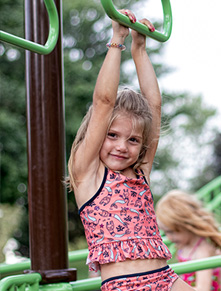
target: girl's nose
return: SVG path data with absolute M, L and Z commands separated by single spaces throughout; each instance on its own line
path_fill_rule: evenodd
M 126 152 L 127 151 L 127 147 L 126 142 L 125 140 L 119 140 L 117 144 L 116 149 L 122 152 Z

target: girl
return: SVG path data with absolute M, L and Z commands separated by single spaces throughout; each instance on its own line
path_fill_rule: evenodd
M 101 270 L 102 290 L 162 290 L 185 291 L 194 290 L 181 280 L 167 265 L 167 260 L 171 258 L 170 252 L 163 243 L 158 230 L 153 205 L 153 201 L 149 186 L 149 177 L 159 138 L 161 98 L 155 74 L 145 49 L 145 37 L 132 30 L 132 39 L 131 52 L 136 68 L 142 95 L 128 89 L 122 91 L 117 94 L 120 76 L 121 51 L 125 49 L 124 42 L 129 33 L 129 29 L 113 21 L 113 34 L 111 42 L 107 44 L 108 51 L 98 76 L 93 96 L 93 104 L 86 115 L 74 141 L 68 165 L 69 169 L 70 185 L 75 194 L 80 216 L 84 226 L 89 249 L 88 263 L 90 270 Z M 134 14 L 128 10 L 122 10 L 132 22 L 136 21 Z M 148 20 L 144 19 L 140 22 L 148 26 L 150 30 L 154 30 L 153 26 Z
M 197 259 L 218 255 L 217 250 L 221 248 L 221 234 L 212 215 L 202 207 L 201 203 L 193 195 L 177 190 L 173 190 L 164 195 L 157 204 L 156 210 L 159 226 L 165 233 L 170 240 L 176 244 L 178 250 L 177 257 L 179 262 L 190 261 L 188 260 Z M 221 283 L 221 267 L 213 270 L 212 269 L 200 271 L 182 275 L 182 278 L 190 285 L 195 287 L 197 291 L 207 291 L 212 290 L 216 291 L 221 290 L 220 281 Z

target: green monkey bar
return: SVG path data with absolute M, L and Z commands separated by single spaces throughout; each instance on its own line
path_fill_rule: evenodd
M 20 291 L 83 291 L 96 290 L 100 288 L 101 282 L 101 278 L 99 277 L 90 279 L 80 280 L 74 282 L 64 283 L 60 283 L 41 285 L 39 283 L 41 280 L 41 275 L 37 273 L 29 274 L 8 277 L 1 280 L 0 283 L 0 290 L 3 291 L 15 291 L 13 290 Z M 178 274 L 180 274 L 202 270 L 207 269 L 221 267 L 221 256 L 216 256 L 182 263 L 171 264 L 171 268 Z
M 172 14 L 170 2 L 169 0 L 161 0 L 162 4 L 163 12 L 164 15 L 163 32 L 160 32 L 156 30 L 153 32 L 150 31 L 148 27 L 139 22 L 132 23 L 128 18 L 128 17 L 116 10 L 113 4 L 113 0 L 101 0 L 101 2 L 105 11 L 110 18 L 132 29 L 137 31 L 142 34 L 146 35 L 158 41 L 163 42 L 167 41 L 169 38 L 171 34 L 172 28 Z
M 44 46 L 39 44 L 22 38 L 8 33 L 3 31 L 0 31 L 0 40 L 4 41 L 6 42 L 17 46 L 31 51 L 37 53 L 45 55 L 50 53 L 54 48 L 57 42 L 59 31 L 59 23 L 57 10 L 55 5 L 54 0 L 44 0 L 45 5 L 48 13 L 49 19 L 49 31 L 48 38 Z

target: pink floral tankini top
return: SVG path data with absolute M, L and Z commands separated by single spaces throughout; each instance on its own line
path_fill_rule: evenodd
M 221 268 L 215 268 L 217 269 L 213 269 L 212 280 L 212 285 L 210 290 L 217 291 L 221 291 L 221 285 L 220 287 L 221 279 Z M 189 256 L 190 257 L 184 258 L 182 255 L 182 250 L 178 251 L 177 259 L 178 257 L 178 262 L 184 262 L 192 260 L 192 256 L 194 253 L 196 249 L 204 239 L 205 238 L 201 238 L 196 244 L 192 250 Z M 196 272 L 190 272 L 192 273 L 183 274 L 180 276 L 184 281 L 190 285 L 190 286 L 195 287 L 196 281 Z
M 159 232 L 155 214 L 152 195 L 148 184 L 145 178 L 142 174 L 138 175 L 135 179 L 129 178 L 117 172 L 114 172 L 109 169 L 105 168 L 105 171 L 102 183 L 96 194 L 79 209 L 79 213 L 84 227 L 89 250 L 87 262 L 90 271 L 96 271 L 100 269 L 100 264 L 123 261 L 127 259 L 135 260 L 136 259 L 150 259 L 163 258 L 168 260 L 172 257 L 167 247 L 163 242 Z

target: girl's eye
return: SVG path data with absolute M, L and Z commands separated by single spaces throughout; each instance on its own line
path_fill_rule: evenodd
M 107 136 L 113 138 L 116 137 L 116 134 L 111 132 L 110 132 L 106 135 L 109 135 Z
M 134 143 L 138 143 L 138 140 L 135 138 L 130 138 L 129 140 Z

